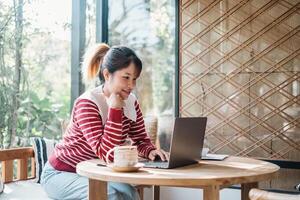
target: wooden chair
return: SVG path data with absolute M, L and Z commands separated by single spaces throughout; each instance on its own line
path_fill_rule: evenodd
M 35 178 L 35 168 L 34 151 L 32 147 L 20 147 L 22 148 L 17 148 L 0 150 L 0 158 L 2 169 L 2 179 L 4 183 L 7 183 L 15 181 L 32 179 Z M 14 173 L 13 170 L 14 169 L 13 164 L 16 159 L 17 163 L 17 176 L 15 179 L 13 176 Z M 31 163 L 31 176 L 28 175 L 28 163 L 29 159 Z
M 249 196 L 250 200 L 300 200 L 300 194 L 285 194 L 277 192 L 270 192 L 258 189 L 251 189 L 249 193 Z
M 35 179 L 35 166 L 34 151 L 33 147 L 20 147 L 22 148 L 17 148 L 0 150 L 0 158 L 2 169 L 2 179 L 4 183 L 7 183 L 15 181 L 24 180 Z M 145 126 L 146 130 L 149 135 L 152 142 L 157 144 L 157 117 L 145 117 Z M 150 186 L 138 185 L 136 187 L 140 195 L 141 200 L 143 200 L 144 188 Z M 69 122 L 63 120 L 61 124 L 63 134 Z M 14 161 L 17 161 L 17 173 L 16 171 L 17 177 L 15 178 L 13 177 L 14 173 Z M 154 186 L 154 192 L 155 196 L 159 195 L 159 189 Z M 30 170 L 31 174 L 29 177 L 28 173 L 29 169 L 28 168 L 28 162 L 31 162 L 31 168 Z

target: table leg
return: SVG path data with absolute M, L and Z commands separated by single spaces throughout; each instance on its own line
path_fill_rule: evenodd
M 203 194 L 204 198 L 202 199 L 207 200 L 219 200 L 219 196 L 220 188 L 219 186 L 214 185 L 212 186 L 208 186 L 203 188 L 204 196 Z
M 241 184 L 241 200 L 250 200 L 249 195 L 249 191 L 253 188 L 258 188 L 258 182 L 255 182 L 251 183 L 245 183 Z
M 159 186 L 155 186 L 154 184 L 153 189 L 153 200 L 159 200 L 160 196 L 160 187 Z
M 89 194 L 88 199 L 91 200 L 99 200 L 99 199 L 103 200 L 107 200 L 107 182 L 91 179 L 89 179 Z

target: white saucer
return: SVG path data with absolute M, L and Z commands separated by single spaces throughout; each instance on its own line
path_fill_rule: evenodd
M 140 168 L 144 166 L 144 164 L 142 163 L 137 163 L 136 165 L 128 167 L 122 167 L 114 166 L 113 163 L 106 166 L 110 168 L 114 171 L 119 172 L 135 172 L 139 170 Z

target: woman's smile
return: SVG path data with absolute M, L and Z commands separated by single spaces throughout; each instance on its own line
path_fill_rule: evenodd
M 127 99 L 130 94 L 132 92 L 130 90 L 126 90 L 124 89 L 120 91 L 124 94 L 125 94 L 125 95 Z M 122 95 L 123 97 L 125 96 L 123 95 Z

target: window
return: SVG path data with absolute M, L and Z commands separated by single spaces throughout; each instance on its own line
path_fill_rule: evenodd
M 109 34 L 108 40 L 110 45 L 124 45 L 134 49 L 143 62 L 143 70 L 141 76 L 138 80 L 136 94 L 139 100 L 144 115 L 154 115 L 158 117 L 160 122 L 166 123 L 159 123 L 159 128 L 161 147 L 167 149 L 169 148 L 170 131 L 170 124 L 166 120 L 172 121 L 174 114 L 174 84 L 175 62 L 175 13 L 174 2 L 169 0 L 155 0 L 151 1 L 133 0 L 117 0 L 113 1 L 109 1 L 108 28 Z M 163 125 L 169 125 L 166 127 Z
M 57 138 L 61 137 L 60 120 L 68 118 L 69 113 L 70 91 L 70 43 L 71 1 L 64 1 L 53 0 L 51 1 L 17 1 L 14 6 L 13 1 L 0 1 L 0 83 L 1 115 L 0 119 L 1 123 L 0 128 L 0 147 L 7 147 L 27 145 L 28 141 L 26 138 L 33 136 L 44 136 L 50 138 Z

